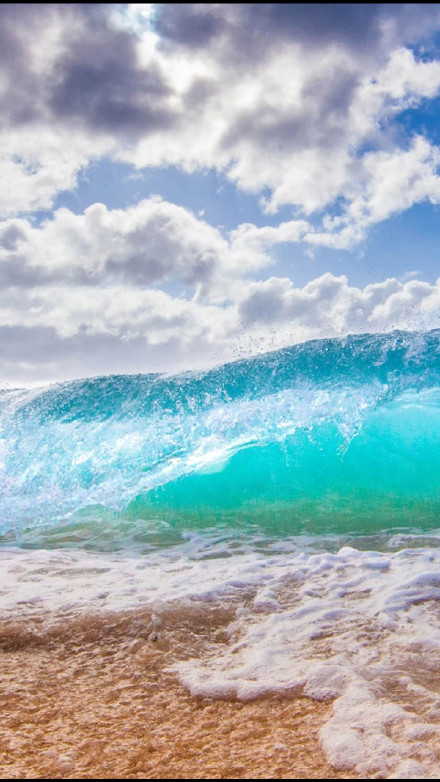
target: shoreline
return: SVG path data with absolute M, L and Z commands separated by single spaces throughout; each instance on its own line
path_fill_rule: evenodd
M 358 778 L 357 774 L 335 771 L 328 763 L 319 742 L 318 732 L 333 705 L 303 697 L 267 696 L 252 701 L 220 700 L 190 695 L 173 674 L 164 670 L 174 656 L 174 647 L 182 633 L 161 629 L 155 641 L 151 629 L 151 612 L 139 611 L 118 614 L 63 617 L 34 616 L 16 621 L 0 621 L 0 644 L 3 650 L 0 689 L 3 716 L 0 756 L 0 773 L 3 778 L 190 778 Z
M 440 679 L 439 675 L 440 621 L 438 614 L 440 557 L 438 549 L 410 549 L 390 554 L 344 548 L 337 553 L 246 555 L 195 557 L 175 550 L 149 556 L 94 555 L 76 551 L 1 551 L 2 579 L 0 625 L 2 732 L 0 739 L 0 770 L 4 778 L 368 778 L 437 778 L 440 761 Z

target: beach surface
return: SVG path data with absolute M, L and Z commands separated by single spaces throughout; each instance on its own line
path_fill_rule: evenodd
M 159 632 L 152 631 L 152 616 L 147 610 L 102 616 L 85 614 L 77 617 L 35 615 L 32 619 L 3 620 L 0 625 L 2 660 L 0 679 L 2 730 L 0 749 L 0 773 L 3 778 L 224 778 L 357 778 L 356 774 L 337 772 L 328 764 L 319 742 L 318 733 L 331 708 L 331 703 L 320 703 L 304 697 L 271 696 L 245 702 L 232 699 L 215 699 L 192 696 L 166 668 L 176 657 L 205 642 L 207 633 L 222 644 L 222 626 L 226 617 L 212 609 L 209 622 L 193 623 L 191 632 L 182 617 L 172 612 Z
M 343 548 L 337 553 L 289 553 L 261 552 L 222 548 L 221 556 L 210 540 L 208 557 L 201 556 L 207 541 L 198 539 L 155 554 L 95 553 L 78 550 L 0 550 L 0 692 L 2 716 L 0 772 L 4 778 L 352 778 L 437 778 L 440 765 L 440 621 L 437 610 L 440 586 L 440 553 L 438 548 L 406 549 L 391 554 Z M 189 544 L 193 555 L 183 555 Z

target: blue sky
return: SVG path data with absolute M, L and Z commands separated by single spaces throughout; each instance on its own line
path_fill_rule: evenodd
M 116 372 L 177 371 L 205 366 L 308 339 L 366 332 L 432 328 L 440 325 L 440 6 L 425 4 L 290 4 L 171 4 L 2 6 L 0 10 L 1 123 L 0 138 L 0 382 L 21 386 Z

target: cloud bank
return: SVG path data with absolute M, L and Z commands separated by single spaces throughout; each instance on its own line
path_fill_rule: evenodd
M 78 216 L 64 208 L 37 227 L 24 217 L 5 220 L 0 230 L 0 335 L 1 379 L 17 383 L 65 379 L 92 374 L 123 372 L 174 371 L 203 366 L 317 337 L 343 336 L 350 333 L 436 327 L 440 325 L 440 279 L 433 285 L 411 278 L 404 282 L 393 278 L 361 288 L 349 285 L 346 277 L 327 273 L 299 288 L 289 278 L 252 279 L 272 263 L 269 249 L 278 242 L 300 241 L 309 226 L 303 221 L 292 221 L 273 228 L 243 224 L 226 237 L 184 208 L 153 197 L 125 210 L 111 210 L 97 203 Z M 187 295 L 177 296 L 158 287 L 178 280 L 187 287 Z

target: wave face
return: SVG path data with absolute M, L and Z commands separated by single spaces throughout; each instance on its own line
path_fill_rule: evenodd
M 423 531 L 438 526 L 440 502 L 440 330 L 427 332 L 353 336 L 342 340 L 315 341 L 197 373 L 174 376 L 155 375 L 117 376 L 76 381 L 36 390 L 0 391 L 0 530 L 4 539 L 22 542 L 28 533 L 102 525 L 148 531 L 164 523 L 167 530 L 216 526 L 256 526 L 277 535 L 338 533 L 371 534 L 388 527 L 415 527 Z

